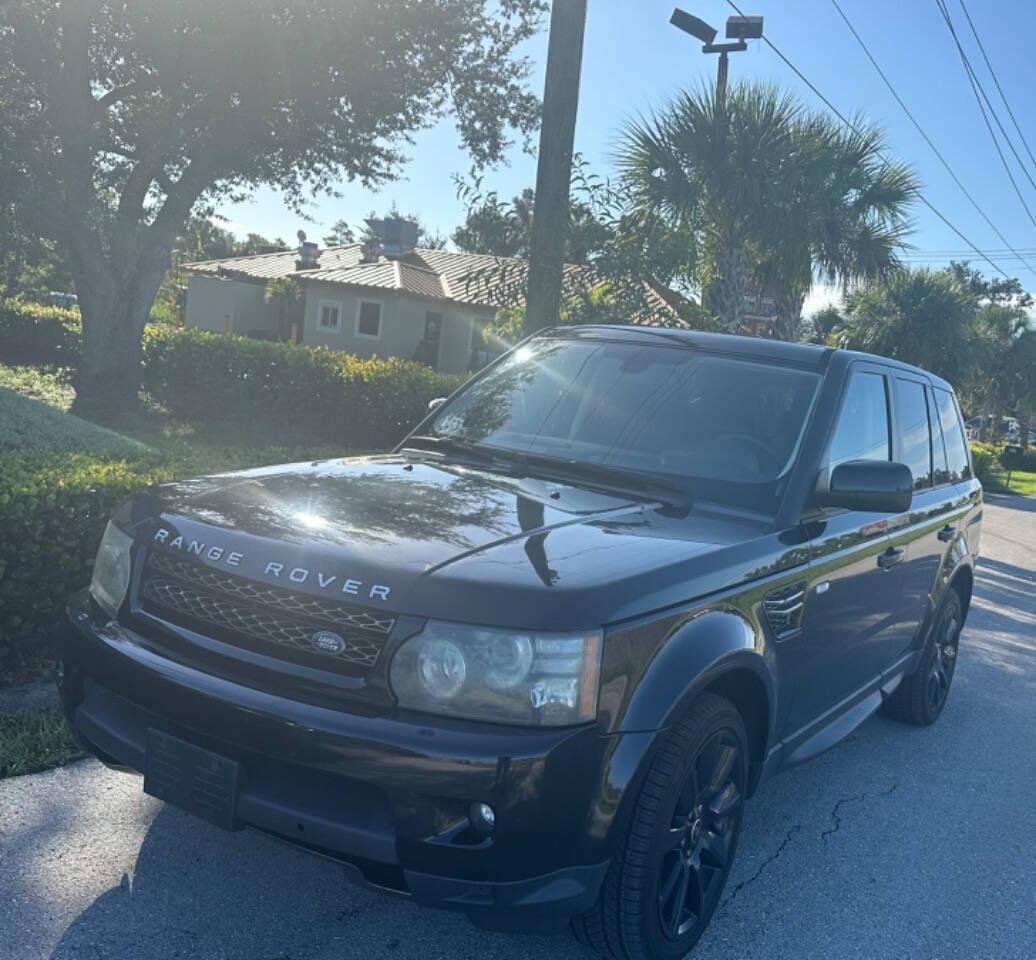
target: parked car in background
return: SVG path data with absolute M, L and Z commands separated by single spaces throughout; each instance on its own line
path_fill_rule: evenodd
M 829 749 L 880 707 L 908 724 L 931 725 L 945 707 L 970 602 L 983 506 L 951 385 L 922 370 L 879 357 L 800 344 L 654 328 L 588 326 L 551 330 L 519 345 L 441 403 L 391 455 L 272 467 L 159 486 L 131 498 L 112 518 L 99 550 L 91 588 L 70 599 L 60 686 L 68 719 L 81 745 L 115 768 L 143 773 L 143 790 L 229 829 L 252 826 L 342 863 L 352 878 L 497 927 L 571 925 L 592 951 L 615 958 L 681 956 L 697 941 L 717 906 L 736 853 L 746 801 L 766 778 Z

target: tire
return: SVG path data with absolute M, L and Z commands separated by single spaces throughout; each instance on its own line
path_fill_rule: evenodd
M 718 904 L 734 858 L 742 821 L 749 760 L 747 737 L 742 718 L 731 702 L 707 692 L 694 701 L 683 718 L 666 734 L 625 823 L 598 902 L 591 911 L 573 920 L 573 928 L 578 940 L 599 955 L 614 960 L 675 960 L 688 952 L 701 936 Z
M 962 605 L 959 593 L 951 587 L 946 593 L 924 647 L 920 662 L 913 672 L 903 680 L 886 703 L 887 713 L 896 720 L 913 725 L 928 726 L 937 720 L 945 705 L 954 674 L 962 624 Z

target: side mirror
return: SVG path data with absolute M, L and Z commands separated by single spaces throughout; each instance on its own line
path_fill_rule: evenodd
M 824 471 L 818 480 L 816 498 L 819 506 L 844 508 L 849 510 L 888 513 L 903 513 L 911 507 L 913 490 L 913 477 L 909 467 L 901 463 L 872 460 L 852 460 L 837 465 L 829 475 Z
M 428 412 L 431 412 L 435 410 L 443 404 L 447 398 L 443 397 L 438 397 L 440 398 L 435 398 L 429 401 L 427 408 Z

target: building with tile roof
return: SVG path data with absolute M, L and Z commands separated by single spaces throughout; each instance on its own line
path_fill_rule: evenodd
M 376 245 L 357 243 L 318 251 L 313 243 L 299 249 L 184 264 L 188 279 L 186 324 L 209 330 L 287 340 L 344 351 L 361 356 L 394 356 L 422 360 L 441 370 L 454 373 L 480 367 L 504 347 L 485 343 L 484 330 L 499 309 L 522 306 L 528 264 L 522 260 L 420 248 L 401 249 L 389 257 Z M 290 277 L 299 280 L 305 296 L 295 305 L 277 297 L 267 303 L 263 295 L 268 283 Z M 633 319 L 642 322 L 678 323 L 677 312 L 665 298 L 651 289 L 646 293 L 651 315 Z M 570 292 L 589 289 L 599 283 L 590 267 L 568 264 L 565 268 L 565 284 Z

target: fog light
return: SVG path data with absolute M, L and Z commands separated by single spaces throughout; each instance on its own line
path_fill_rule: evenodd
M 492 833 L 495 822 L 495 814 L 491 806 L 485 803 L 477 802 L 471 804 L 469 818 L 474 828 L 479 832 L 487 836 Z

